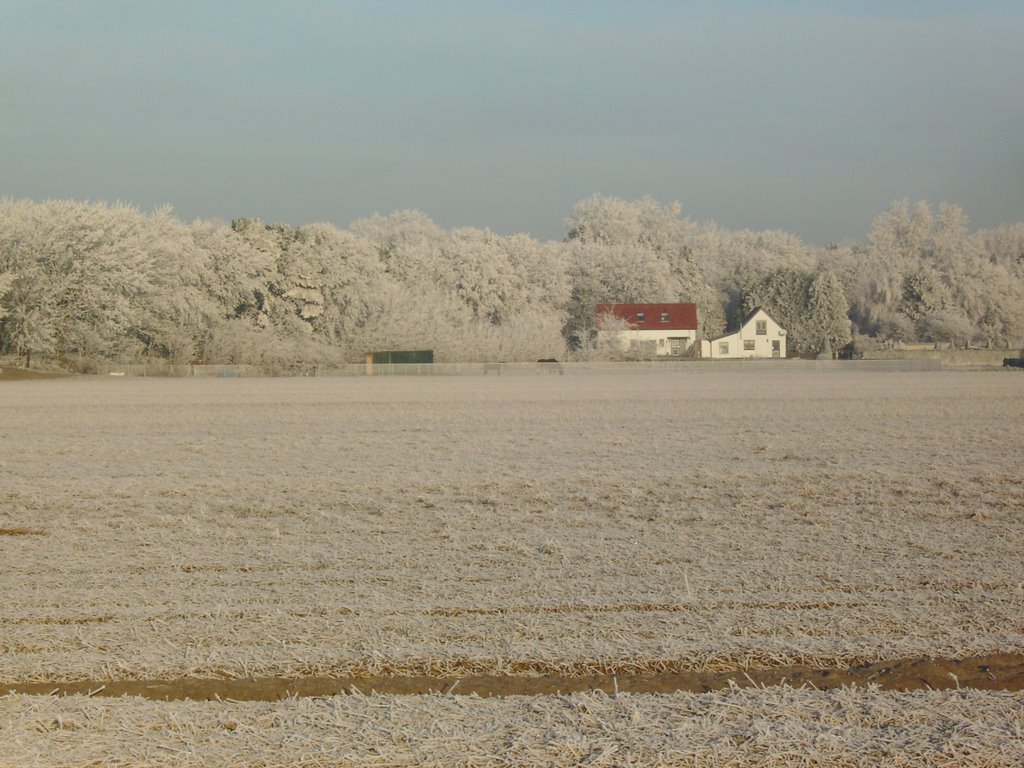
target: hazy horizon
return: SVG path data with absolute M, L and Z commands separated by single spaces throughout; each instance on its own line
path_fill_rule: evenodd
M 414 207 L 445 227 L 473 226 L 558 240 L 574 203 L 593 194 L 683 202 L 685 215 L 733 229 L 783 229 L 815 244 L 866 237 L 873 219 L 895 199 L 947 201 L 963 206 L 974 228 L 1024 220 L 1024 153 L 1019 136 L 1024 120 L 1024 9 L 1012 2 L 860 2 L 854 11 L 837 2 L 709 3 L 499 3 L 315 2 L 128 3 L 111 0 L 81 4 L 0 0 L 6 22 L 0 33 L 0 196 L 122 201 L 146 210 L 170 203 L 181 219 L 254 217 L 298 225 L 319 220 L 346 226 L 357 218 Z

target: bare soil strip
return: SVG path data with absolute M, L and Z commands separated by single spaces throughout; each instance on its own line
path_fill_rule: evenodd
M 196 700 L 272 701 L 293 697 L 308 697 L 372 693 L 398 695 L 445 693 L 486 697 L 564 694 L 599 690 L 608 693 L 634 693 L 709 692 L 733 687 L 808 686 L 823 690 L 842 687 L 878 685 L 883 690 L 909 691 L 929 689 L 944 690 L 959 688 L 1014 691 L 1024 690 L 1024 654 L 999 654 L 954 660 L 918 658 L 873 663 L 838 669 L 823 669 L 799 666 L 769 669 L 738 670 L 712 673 L 690 672 L 581 676 L 478 676 L 455 678 L 420 676 L 386 676 L 225 679 L 186 678 L 161 680 L 81 681 L 62 683 L 22 683 L 0 684 L 0 692 L 42 695 L 64 695 L 137 696 L 157 701 Z
M 0 367 L 0 381 L 29 380 L 45 379 L 64 378 L 70 375 L 65 373 L 47 372 L 28 369 L 14 368 L 6 368 Z

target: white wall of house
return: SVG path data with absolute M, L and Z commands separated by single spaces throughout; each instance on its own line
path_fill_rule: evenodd
M 613 339 L 622 353 L 639 354 L 643 357 L 662 356 L 674 357 L 686 355 L 696 340 L 696 330 L 690 329 L 643 330 L 628 329 L 611 332 L 599 332 L 599 338 L 611 342 Z
M 760 309 L 750 315 L 737 332 L 701 342 L 701 357 L 713 359 L 732 359 L 786 357 L 786 331 L 763 310 Z

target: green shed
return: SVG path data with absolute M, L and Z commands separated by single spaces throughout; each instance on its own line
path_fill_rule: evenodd
M 368 355 L 373 364 L 429 364 L 434 362 L 433 357 L 433 350 L 416 350 L 414 351 L 388 351 L 374 352 Z

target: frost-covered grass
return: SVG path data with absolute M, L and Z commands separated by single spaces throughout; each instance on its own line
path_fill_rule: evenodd
M 924 654 L 953 656 L 1024 649 L 1024 488 L 1021 377 L 1001 372 L 869 373 L 805 372 L 786 374 L 705 371 L 699 374 L 337 379 L 189 380 L 115 379 L 9 382 L 0 387 L 0 529 L 19 533 L 0 536 L 4 606 L 0 619 L 0 681 L 373 673 L 518 673 L 730 668 L 795 663 L 830 665 Z
M 0 544 L 5 609 L 0 614 L 0 681 L 400 672 L 464 673 L 725 668 L 798 662 L 826 665 L 900 657 L 1024 651 L 1024 479 L 1019 472 L 1024 440 L 1016 424 L 1024 396 L 1018 376 L 990 373 L 703 373 L 675 374 L 316 380 L 73 380 L 4 383 L 0 390 Z M 470 696 L 351 696 L 250 703 L 0 695 L 0 766 L 153 765 L 624 765 L 1004 766 L 1024 762 L 1024 700 L 1019 693 L 964 691 L 797 690 L 781 687 L 702 694 L 536 696 L 483 699 Z
M 578 765 L 709 766 L 818 766 L 823 767 L 942 766 L 1003 768 L 1024 763 L 1024 693 L 970 691 L 897 693 L 861 689 L 821 691 L 780 687 L 715 693 L 624 696 L 615 699 L 602 694 L 484 699 L 453 696 L 343 696 L 264 703 L 210 702 L 156 703 L 137 698 L 113 699 L 0 696 L 0 767 L 55 768 L 66 766 L 248 766 L 271 767 L 370 766 L 574 766 Z

